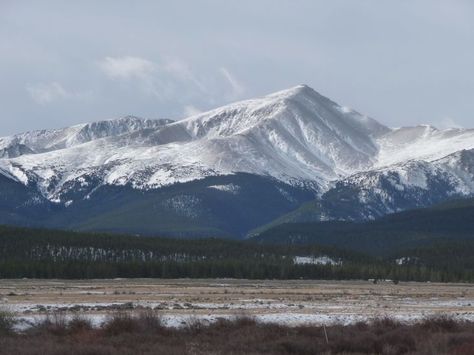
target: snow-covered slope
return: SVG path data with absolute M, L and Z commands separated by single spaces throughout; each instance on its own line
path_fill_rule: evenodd
M 372 119 L 337 104 L 306 86 L 302 85 L 260 98 L 235 103 L 176 122 L 168 120 L 148 120 L 132 117 L 80 125 L 58 130 L 30 132 L 0 139 L 0 173 L 29 186 L 36 186 L 41 193 L 51 201 L 72 203 L 69 196 L 71 191 L 80 191 L 75 198 L 87 198 L 101 185 L 130 186 L 137 189 L 149 190 L 179 182 L 187 182 L 210 176 L 234 174 L 238 172 L 270 177 L 295 186 L 310 186 L 321 194 L 333 188 L 339 180 L 349 182 L 368 172 L 380 176 L 389 171 L 398 171 L 400 188 L 413 185 L 423 188 L 426 179 L 421 170 L 441 169 L 439 159 L 451 159 L 443 169 L 461 178 L 463 169 L 453 154 L 474 147 L 474 130 L 453 129 L 441 131 L 429 126 L 390 129 Z M 474 191 L 469 174 L 464 176 L 464 186 L 458 186 L 466 196 Z M 371 178 L 364 176 L 361 181 L 370 185 Z
M 105 137 L 117 136 L 126 133 L 147 129 L 158 128 L 173 121 L 167 119 L 157 120 L 150 120 L 129 116 L 122 118 L 115 120 L 109 120 L 77 125 L 61 129 L 34 131 L 7 137 L 0 138 L 0 158 L 11 158 L 26 154 L 47 152 L 71 147 Z
M 378 139 L 379 153 L 377 158 L 376 167 L 387 166 L 412 160 L 434 161 L 458 151 L 465 149 L 474 149 L 474 129 L 465 129 L 453 128 L 444 130 L 440 130 L 432 126 L 424 125 L 413 127 L 405 127 L 392 130 Z
M 346 219 L 373 219 L 391 213 L 413 208 L 424 207 L 449 199 L 466 197 L 474 195 L 474 149 L 459 151 L 440 159 L 432 161 L 418 160 L 413 160 L 389 166 L 355 174 L 337 183 L 329 194 L 333 198 L 339 196 L 350 196 L 353 211 L 353 215 Z M 331 218 L 343 218 L 328 210 L 329 214 L 333 213 Z

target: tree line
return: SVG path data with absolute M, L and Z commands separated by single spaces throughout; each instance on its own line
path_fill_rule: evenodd
M 264 245 L 246 241 L 237 241 L 215 238 L 192 240 L 122 236 L 106 234 L 0 227 L 0 278 L 55 278 L 68 279 L 149 277 L 162 278 L 234 278 L 257 279 L 313 279 L 336 280 L 365 279 L 389 279 L 397 281 L 468 282 L 474 281 L 474 275 L 472 271 L 456 268 L 437 267 L 434 263 L 427 265 L 419 262 L 399 265 L 393 260 L 379 258 L 333 247 L 311 245 Z M 295 264 L 294 256 L 327 256 L 340 262 L 333 264 Z

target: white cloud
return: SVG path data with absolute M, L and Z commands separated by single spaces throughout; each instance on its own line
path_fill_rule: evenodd
M 115 79 L 129 79 L 136 78 L 143 79 L 151 76 L 156 69 L 154 63 L 146 59 L 138 57 L 128 56 L 123 57 L 107 57 L 102 60 L 99 65 L 103 72 L 108 76 Z
M 136 56 L 127 56 L 119 57 L 107 56 L 98 62 L 99 68 L 110 79 L 120 81 L 121 85 L 114 85 L 114 90 L 122 90 L 131 91 L 157 99 L 163 104 L 174 105 L 177 109 L 181 107 L 184 115 L 189 116 L 201 112 L 195 106 L 208 107 L 242 98 L 245 88 L 227 67 L 207 69 L 207 73 L 200 68 L 196 70 L 185 61 L 176 57 L 162 56 L 153 60 Z
M 455 128 L 463 128 L 463 126 L 461 125 L 452 118 L 450 117 L 444 117 L 444 118 L 437 122 L 436 125 L 438 127 L 442 129 Z
M 240 97 L 244 92 L 245 90 L 243 86 L 226 67 L 222 67 L 218 70 L 226 80 L 231 87 L 233 92 L 233 96 L 236 98 Z
M 184 107 L 184 113 L 185 117 L 188 117 L 193 116 L 199 114 L 202 112 L 201 110 L 192 105 L 188 105 Z
M 73 92 L 66 89 L 58 82 L 51 82 L 49 83 L 30 83 L 26 85 L 26 89 L 29 94 L 33 100 L 37 103 L 42 105 L 46 105 L 52 103 L 56 101 L 69 99 L 82 100 L 87 100 L 91 99 L 93 95 L 93 91 Z
M 27 84 L 26 89 L 34 101 L 40 104 L 44 105 L 60 99 L 68 98 L 70 95 L 63 87 L 60 83 L 56 82 L 49 83 Z
M 196 77 L 191 69 L 188 64 L 181 60 L 176 58 L 167 58 L 162 66 L 160 66 L 160 69 L 175 78 L 185 82 L 191 83 L 199 90 L 203 92 L 207 92 L 205 85 Z

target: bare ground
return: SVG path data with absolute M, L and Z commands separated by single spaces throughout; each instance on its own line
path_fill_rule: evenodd
M 99 323 L 111 312 L 121 309 L 137 310 L 144 309 L 156 309 L 161 315 L 168 326 L 180 326 L 194 319 L 210 322 L 239 315 L 251 316 L 263 322 L 289 325 L 342 323 L 347 324 L 369 319 L 388 317 L 404 321 L 420 320 L 428 316 L 444 314 L 462 320 L 474 320 L 474 285 L 468 284 L 403 283 L 396 285 L 390 282 L 381 282 L 374 284 L 368 281 L 324 281 L 304 280 L 290 281 L 208 280 L 115 279 L 105 280 L 68 281 L 60 280 L 0 280 L 0 307 L 14 313 L 27 324 L 47 313 L 58 311 L 69 313 L 79 312 Z

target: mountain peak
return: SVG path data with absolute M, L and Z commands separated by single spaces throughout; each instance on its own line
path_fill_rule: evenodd
M 295 86 L 294 86 L 282 91 L 286 91 L 287 92 L 291 95 L 292 94 L 299 94 L 311 92 L 315 92 L 315 90 L 309 86 L 305 84 L 300 84 Z
M 273 98 L 280 99 L 295 98 L 303 96 L 324 97 L 308 85 L 304 84 L 299 85 L 275 92 L 264 97 L 269 98 Z

